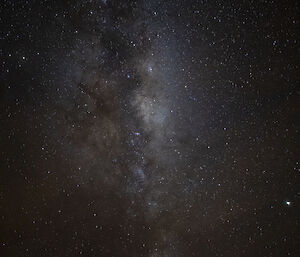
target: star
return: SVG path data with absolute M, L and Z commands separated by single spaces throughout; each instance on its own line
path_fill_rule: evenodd
M 291 206 L 292 204 L 292 202 L 287 200 L 286 202 L 285 200 L 285 204 L 288 206 Z

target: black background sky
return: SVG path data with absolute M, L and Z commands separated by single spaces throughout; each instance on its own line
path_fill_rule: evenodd
M 299 49 L 298 45 L 299 17 L 299 4 L 295 1 L 161 1 L 157 0 L 131 1 L 98 0 L 64 1 L 16 1 L 2 0 L 0 4 L 0 55 L 1 59 L 0 104 L 0 255 L 9 257 L 58 256 L 150 257 L 273 256 L 300 256 L 299 215 L 299 148 L 297 143 L 299 130 Z

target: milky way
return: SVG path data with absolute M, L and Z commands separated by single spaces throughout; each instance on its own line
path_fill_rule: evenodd
M 300 7 L 296 2 L 248 1 L 227 4 L 219 1 L 115 1 L 111 0 L 41 1 L 14 1 L 4 0 L 0 9 L 0 48 L 1 64 L 0 107 L 1 128 L 0 139 L 0 256 L 30 256 L 178 257 L 183 256 L 209 257 L 216 256 L 299 256 L 299 150 L 297 144 L 299 129 L 299 91 L 296 86 L 299 80 L 297 28 L 299 24 L 296 15 Z

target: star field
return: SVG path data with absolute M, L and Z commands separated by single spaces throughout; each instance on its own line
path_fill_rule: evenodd
M 108 0 L 20 1 L 5 0 L 0 3 L 0 120 L 0 255 L 9 257 L 32 256 L 55 257 L 93 256 L 114 257 L 208 257 L 299 256 L 299 206 L 300 202 L 299 175 L 299 64 L 298 59 L 299 4 L 295 1 L 239 1 L 227 3 L 220 1 L 163 1 L 157 0 L 123 1 Z

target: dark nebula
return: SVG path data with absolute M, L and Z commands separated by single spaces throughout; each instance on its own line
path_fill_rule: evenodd
M 300 256 L 300 239 L 299 120 L 299 30 L 299 3 L 295 1 L 252 1 L 144 0 L 138 1 L 104 0 L 2 0 L 0 4 L 0 52 L 1 62 L 0 97 L 0 257 L 73 257 L 77 256 L 130 257 L 261 257 Z

